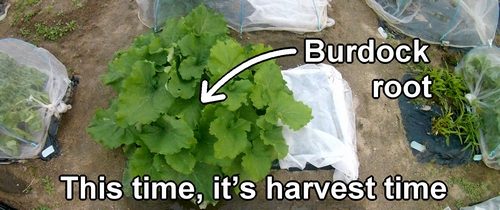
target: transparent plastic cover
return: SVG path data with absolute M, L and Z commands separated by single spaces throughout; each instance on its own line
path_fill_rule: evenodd
M 156 32 L 163 27 L 165 21 L 172 17 L 180 17 L 186 15 L 203 2 L 208 8 L 215 9 L 216 12 L 223 13 L 229 27 L 237 31 L 278 30 L 290 31 L 299 33 L 320 31 L 325 28 L 333 25 L 335 21 L 327 16 L 328 0 L 276 0 L 272 1 L 254 0 L 187 0 L 183 1 L 177 0 L 136 0 L 139 6 L 139 18 L 147 27 L 154 28 Z
M 400 32 L 415 38 L 419 38 L 427 42 L 437 44 L 442 44 L 457 47 L 473 47 L 491 43 L 495 35 L 499 13 L 498 0 L 366 0 L 367 4 L 384 20 Z
M 50 120 L 53 115 L 58 116 L 61 110 L 61 101 L 65 94 L 70 81 L 67 75 L 66 68 L 51 54 L 46 50 L 42 48 L 38 48 L 33 45 L 17 39 L 1 39 L 0 44 L 0 155 L 0 159 L 19 159 L 36 158 L 43 148 L 47 137 L 47 131 L 50 125 Z
M 283 159 L 279 161 L 281 169 L 296 168 L 304 169 L 307 162 L 319 168 L 331 165 L 335 168 L 334 179 L 348 182 L 358 179 L 358 173 L 359 163 L 357 157 L 355 119 L 355 115 L 352 103 L 352 93 L 348 84 L 342 77 L 340 73 L 331 65 L 320 64 L 318 65 L 304 65 L 290 70 L 282 71 L 283 77 L 287 83 L 287 86 L 293 91 L 295 99 L 303 102 L 307 105 L 312 108 L 313 120 L 300 130 L 294 131 L 285 126 L 282 133 L 289 147 L 289 154 Z
M 481 118 L 480 141 L 480 146 L 484 162 L 488 166 L 500 170 L 500 49 L 493 46 L 482 46 L 473 49 L 464 56 L 455 70 L 456 73 L 463 75 L 464 79 L 468 86 L 470 92 L 465 96 L 471 104 L 472 110 L 479 114 Z

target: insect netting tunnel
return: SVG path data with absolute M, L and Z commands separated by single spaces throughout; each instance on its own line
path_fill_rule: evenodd
M 64 112 L 71 107 L 63 103 L 62 100 L 65 95 L 70 83 L 66 70 L 63 64 L 56 59 L 51 53 L 46 50 L 20 40 L 8 38 L 0 40 L 0 164 L 4 160 L 37 158 L 45 146 L 49 128 L 53 116 L 59 117 L 59 114 Z
M 462 48 L 470 48 L 486 44 L 491 44 L 496 31 L 499 14 L 498 0 L 366 0 L 367 4 L 392 28 L 399 32 L 412 37 L 419 38 L 429 43 L 438 44 Z
M 328 0 L 276 0 L 272 1 L 256 0 L 186 0 L 182 1 L 178 0 L 136 0 L 139 6 L 139 18 L 143 24 L 157 31 L 161 30 L 166 20 L 172 17 L 181 17 L 187 14 L 201 3 L 205 4 L 208 8 L 215 9 L 216 12 L 224 14 L 228 27 L 240 32 L 246 31 L 269 30 L 277 30 L 290 31 L 299 33 L 310 32 L 318 32 L 325 28 L 333 25 L 335 21 L 327 16 Z

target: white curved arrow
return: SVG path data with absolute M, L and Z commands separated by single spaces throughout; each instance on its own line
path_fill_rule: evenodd
M 298 51 L 296 48 L 284 48 L 271 51 L 258 55 L 247 60 L 243 62 L 228 72 L 220 79 L 209 89 L 208 88 L 209 85 L 206 79 L 201 80 L 201 85 L 200 102 L 204 104 L 219 102 L 226 100 L 227 96 L 225 93 L 221 93 L 214 95 L 218 90 L 230 80 L 240 73 L 249 68 L 255 65 L 268 60 L 280 57 L 296 55 Z

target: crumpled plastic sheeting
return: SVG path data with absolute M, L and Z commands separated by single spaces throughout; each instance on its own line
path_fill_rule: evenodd
M 482 203 L 473 206 L 467 207 L 463 207 L 459 209 L 461 210 L 496 210 L 500 209 L 500 196 L 497 196 L 497 197 L 490 199 Z
M 285 126 L 282 133 L 289 147 L 289 154 L 283 159 L 279 161 L 281 169 L 297 168 L 304 169 L 307 162 L 318 168 L 324 167 L 330 165 L 336 169 L 334 175 L 334 180 L 341 180 L 347 182 L 358 179 L 358 170 L 359 164 L 356 152 L 356 148 L 355 115 L 352 106 L 352 92 L 347 82 L 343 80 L 342 76 L 333 66 L 324 64 L 312 65 L 308 64 L 290 70 L 282 71 L 284 79 L 287 81 L 287 86 L 293 91 L 295 99 L 303 102 L 311 108 L 314 119 L 308 124 L 298 131 L 294 131 Z

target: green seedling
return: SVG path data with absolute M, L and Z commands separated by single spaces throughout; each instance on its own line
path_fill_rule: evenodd
M 463 145 L 467 146 L 463 149 L 471 148 L 474 153 L 479 151 L 479 135 L 480 119 L 478 115 L 470 111 L 465 94 L 468 93 L 468 88 L 462 76 L 453 73 L 449 70 L 447 65 L 443 68 L 432 68 L 425 64 L 418 64 L 413 67 L 413 70 L 419 74 L 415 79 L 420 80 L 426 75 L 429 75 L 433 83 L 430 90 L 434 97 L 432 100 L 442 108 L 442 116 L 432 119 L 432 130 L 434 135 L 441 135 L 445 136 L 447 145 L 449 145 L 449 139 L 450 135 L 457 135 Z
M 52 181 L 52 178 L 51 177 L 47 175 L 46 177 L 41 179 L 42 182 L 44 186 L 44 190 L 50 195 L 55 191 L 54 184 L 50 181 Z

